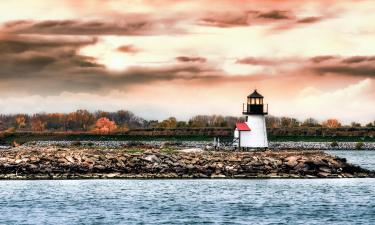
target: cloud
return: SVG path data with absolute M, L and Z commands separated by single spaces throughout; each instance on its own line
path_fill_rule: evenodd
M 182 56 L 178 56 L 180 57 L 176 57 L 176 60 L 180 62 L 196 62 L 203 63 L 207 61 L 206 58 L 200 57 L 194 57 Z
M 232 11 L 211 13 L 205 16 L 198 20 L 198 25 L 205 26 L 210 26 L 223 28 L 243 26 L 247 26 L 266 23 L 292 19 L 295 16 L 289 11 L 281 11 L 275 10 L 263 12 L 254 10 L 248 10 L 244 11 L 238 10 L 236 11 Z
M 350 76 L 375 77 L 375 56 L 352 56 L 346 57 L 331 55 L 323 55 L 308 58 L 304 57 L 275 58 L 271 57 L 248 57 L 237 59 L 235 63 L 238 64 L 253 66 L 262 66 L 266 68 L 272 68 L 279 73 L 287 74 L 298 73 L 308 73 L 314 75 L 319 75 L 332 74 Z
M 287 29 L 297 26 L 305 25 L 319 22 L 329 17 L 324 16 L 314 16 L 298 18 L 294 14 L 291 10 L 275 10 L 267 11 L 249 10 L 237 9 L 239 10 L 231 11 L 210 13 L 204 16 L 198 20 L 197 24 L 203 26 L 210 26 L 222 28 L 241 27 L 245 26 L 273 24 L 278 25 L 277 28 L 280 29 Z
M 275 64 L 277 60 L 268 58 L 258 57 L 247 57 L 245 58 L 237 59 L 236 62 L 238 64 L 258 65 L 271 65 Z
M 285 11 L 275 10 L 271 10 L 273 11 L 265 12 L 258 13 L 257 18 L 260 18 L 272 20 L 281 20 L 290 19 L 294 18 L 290 11 Z
M 117 48 L 117 50 L 121 52 L 134 55 L 135 54 L 136 54 L 142 50 L 138 48 L 133 45 L 123 45 Z
M 312 86 L 307 87 L 301 90 L 294 103 L 299 109 L 303 109 L 303 112 L 293 112 L 296 113 L 305 113 L 305 117 L 311 116 L 321 120 L 329 118 L 337 118 L 344 121 L 347 124 L 353 121 L 366 123 L 370 118 L 374 118 L 375 109 L 371 103 L 375 96 L 375 81 L 369 78 L 365 78 L 355 83 L 336 89 L 332 89 L 328 91 L 319 89 L 319 88 Z M 323 113 L 322 113 L 321 109 L 330 109 Z M 356 112 L 356 118 L 353 117 L 353 112 Z
M 311 65 L 311 70 L 318 74 L 323 75 L 329 73 L 345 75 L 352 76 L 375 77 L 375 64 L 374 66 L 375 56 L 354 56 L 350 57 L 330 56 L 322 56 L 313 58 L 311 59 L 315 63 Z
M 4 32 L 15 34 L 62 35 L 97 35 L 95 36 L 104 35 L 152 35 L 166 33 L 183 33 L 183 30 L 175 27 L 175 22 L 174 18 L 161 19 L 152 17 L 150 15 L 132 14 L 127 15 L 123 15 L 115 21 L 99 20 L 45 20 L 41 21 L 27 20 L 20 20 L 7 22 L 3 28 Z
M 302 18 L 298 20 L 297 19 L 297 23 L 307 24 L 314 23 L 318 22 L 324 19 L 323 17 L 315 16 L 310 16 L 312 17 L 308 17 Z
M 2 63 L 0 70 L 0 79 L 21 79 L 25 77 L 32 77 L 38 74 L 44 74 L 45 70 L 50 72 L 52 74 L 58 71 L 62 71 L 66 68 L 79 67 L 83 68 L 88 67 L 103 67 L 103 65 L 97 64 L 94 58 L 80 55 L 76 53 L 78 49 L 84 46 L 95 44 L 98 41 L 94 38 L 89 38 L 72 40 L 60 39 L 39 39 L 34 37 L 30 38 L 13 36 L 8 36 L 6 37 L 0 38 L 0 50 L 2 53 L 0 56 L 0 60 Z
M 219 70 L 210 65 L 188 64 L 173 64 L 155 67 L 134 66 L 122 71 L 115 72 L 107 70 L 104 65 L 97 63 L 97 58 L 79 55 L 79 49 L 84 46 L 95 44 L 98 40 L 94 39 L 81 40 L 77 39 L 72 40 L 58 39 L 47 40 L 46 38 L 40 39 L 34 37 L 29 39 L 25 38 L 18 40 L 0 39 L 0 49 L 4 52 L 0 56 L 0 60 L 2 63 L 0 70 L 0 81 L 3 85 L 11 88 L 3 88 L 2 92 L 22 90 L 37 93 L 61 93 L 62 91 L 83 92 L 99 92 L 103 90 L 117 89 L 125 89 L 130 86 L 138 84 L 148 84 L 161 81 L 184 80 L 208 80 L 217 79 L 224 74 Z M 202 61 L 204 58 L 187 58 L 181 57 L 180 60 Z

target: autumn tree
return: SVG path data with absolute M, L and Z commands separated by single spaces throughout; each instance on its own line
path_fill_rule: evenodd
M 44 122 L 41 118 L 37 117 L 33 117 L 35 118 L 32 118 L 31 122 L 31 126 L 32 130 L 36 132 L 40 132 L 44 131 L 45 127 L 45 123 Z
M 167 128 L 176 128 L 177 126 L 177 121 L 175 117 L 169 117 L 168 119 L 164 120 L 158 124 L 158 127 Z
M 322 126 L 324 127 L 331 128 L 336 128 L 341 127 L 341 123 L 336 119 L 332 118 L 333 119 L 327 119 L 327 120 L 322 122 Z
M 74 116 L 79 128 L 83 130 L 83 131 L 87 131 L 87 130 L 89 126 L 92 121 L 92 115 L 86 110 L 77 110 L 74 114 Z
M 19 114 L 18 116 L 17 114 L 15 121 L 16 119 L 16 124 L 18 129 L 26 127 L 26 119 L 25 115 L 23 115 Z
M 108 134 L 114 132 L 117 128 L 116 123 L 113 121 L 112 121 L 105 117 L 101 117 L 96 121 L 95 126 L 93 130 L 94 133 L 104 134 Z

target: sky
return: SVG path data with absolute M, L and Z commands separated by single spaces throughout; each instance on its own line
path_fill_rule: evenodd
M 372 23 L 375 19 L 375 3 L 371 0 L 314 0 L 310 1 L 294 0 L 185 0 L 62 0 L 58 1 L 44 0 L 0 1 L 0 113 L 70 112 L 79 109 L 115 111 L 123 108 L 147 119 L 162 119 L 172 116 L 185 120 L 196 114 L 241 116 L 242 104 L 255 87 L 264 97 L 269 106 L 269 113 L 276 116 L 292 116 L 301 120 L 311 117 L 321 120 L 336 118 L 345 123 L 353 121 L 365 123 L 375 120 L 375 28 Z

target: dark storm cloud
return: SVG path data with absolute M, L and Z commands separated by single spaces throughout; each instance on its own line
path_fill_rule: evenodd
M 318 57 L 315 57 L 310 60 L 314 63 L 310 67 L 311 70 L 320 75 L 330 73 L 352 76 L 375 77 L 375 56 L 354 56 L 350 57 L 330 56 L 322 56 Z
M 4 37 L 0 38 L 0 50 L 1 54 L 11 54 L 29 52 L 38 51 L 42 51 L 44 52 L 53 49 L 65 48 L 66 47 L 75 49 L 87 45 L 95 44 L 98 40 L 95 38 L 91 38 L 73 39 L 75 40 L 57 38 L 51 39 L 31 37 L 15 35 L 4 35 Z
M 24 37 L 21 38 L 17 36 L 10 35 L 0 39 L 0 59 L 1 63 L 0 72 L 0 79 L 15 79 L 23 77 L 34 77 L 36 72 L 42 74 L 44 70 L 50 70 L 50 73 L 74 66 L 81 67 L 102 67 L 102 65 L 96 64 L 94 59 L 89 57 L 77 55 L 78 48 L 96 43 L 96 39 L 94 38 L 79 39 L 73 40 L 36 38 Z
M 257 18 L 261 18 L 273 20 L 279 20 L 292 19 L 294 17 L 290 11 L 286 11 L 272 10 L 273 11 L 266 12 L 262 12 L 258 13 Z
M 274 58 L 254 57 L 250 57 L 242 58 L 235 61 L 239 64 L 250 65 L 260 65 L 266 67 L 277 69 L 286 65 L 291 65 L 290 68 L 289 73 L 302 74 L 306 73 L 307 74 L 315 75 L 319 76 L 327 74 L 332 74 L 350 76 L 375 77 L 375 56 L 356 56 L 346 57 L 331 55 L 324 55 L 308 58 Z M 283 75 L 287 76 L 285 70 L 281 70 L 283 71 L 282 77 Z
M 109 21 L 89 20 L 90 21 L 72 20 L 51 20 L 43 21 L 25 20 L 13 21 L 6 23 L 3 29 L 6 33 L 21 34 L 68 35 L 149 35 L 165 33 L 183 33 L 183 31 L 174 26 L 174 19 L 159 19 L 151 18 L 146 15 L 127 15 L 113 22 Z
M 375 56 L 352 56 L 354 57 L 349 57 L 342 60 L 343 63 L 351 64 L 354 63 L 361 63 L 365 62 L 369 63 L 375 61 Z
M 139 84 L 150 84 L 161 81 L 184 80 L 208 80 L 217 79 L 224 75 L 222 72 L 208 65 L 202 64 L 182 64 L 159 67 L 135 67 L 129 68 L 122 72 L 113 72 L 109 71 L 102 65 L 96 62 L 96 58 L 79 55 L 78 51 L 81 47 L 97 43 L 95 39 L 78 40 L 76 39 L 72 40 L 58 39 L 52 40 L 32 38 L 26 38 L 18 39 L 14 36 L 9 36 L 0 40 L 0 50 L 2 50 L 0 57 L 1 64 L 0 71 L 0 82 L 10 87 L 13 91 L 17 90 L 28 91 L 34 93 L 43 94 L 60 93 L 64 91 L 79 92 L 94 92 L 108 90 L 115 88 L 125 88 L 132 85 Z M 202 58 L 198 58 L 194 60 L 202 60 Z
M 239 14 L 231 13 L 226 13 L 222 14 L 212 14 L 203 18 L 199 19 L 198 24 L 204 26 L 208 26 L 224 28 L 231 27 L 245 26 L 249 26 L 248 16 L 247 13 L 237 13 Z
M 282 25 L 277 29 L 288 29 L 300 26 L 304 24 L 306 25 L 319 22 L 328 18 L 328 17 L 319 16 L 315 16 L 300 18 L 296 17 L 292 11 L 286 10 L 276 10 L 266 11 L 246 10 L 241 11 L 232 11 L 217 13 L 209 13 L 208 15 L 204 16 L 198 20 L 197 24 L 204 26 L 210 26 L 224 28 L 236 27 L 269 24 Z

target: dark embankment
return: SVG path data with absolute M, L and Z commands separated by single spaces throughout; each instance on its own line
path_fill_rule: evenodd
M 375 173 L 347 163 L 345 159 L 332 156 L 320 151 L 238 152 L 196 152 L 186 153 L 168 149 L 120 149 L 106 150 L 102 149 L 64 148 L 52 146 L 43 148 L 22 146 L 0 152 L 0 179 L 72 179 L 95 178 L 331 178 L 354 177 L 375 177 Z
M 15 132 L 11 133 L 3 132 L 0 133 L 0 144 L 4 145 L 9 144 L 15 141 L 18 143 L 24 143 L 32 141 L 108 141 L 145 141 L 154 140 L 177 141 L 210 141 L 215 137 L 219 137 L 223 140 L 228 140 L 233 138 L 233 129 L 229 128 L 213 128 L 207 127 L 205 128 L 183 128 L 169 129 L 163 128 L 141 129 L 134 129 L 126 132 L 103 135 L 86 132 L 70 133 L 72 132 Z M 340 142 L 375 142 L 375 127 L 348 127 L 334 128 L 312 127 L 296 127 L 294 128 L 273 128 L 267 130 L 270 141 L 296 141 L 319 142 L 331 142 L 335 141 Z

